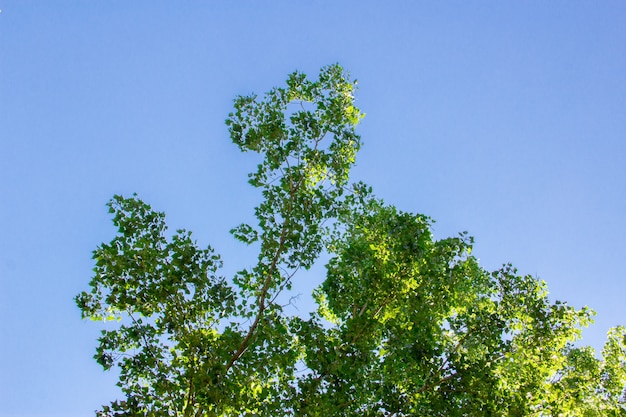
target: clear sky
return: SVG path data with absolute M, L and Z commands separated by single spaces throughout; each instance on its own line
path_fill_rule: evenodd
M 103 372 L 92 358 L 100 326 L 82 321 L 72 299 L 91 280 L 91 250 L 115 235 L 105 204 L 113 194 L 136 192 L 156 209 L 167 212 L 170 228 L 189 228 L 201 244 L 212 244 L 225 258 L 227 273 L 251 262 L 227 230 L 250 217 L 258 196 L 245 182 L 255 158 L 241 154 L 229 140 L 224 122 L 236 94 L 261 93 L 281 83 L 295 68 L 315 77 L 320 67 L 339 61 L 359 82 L 358 105 L 367 115 L 359 130 L 365 142 L 352 177 L 370 183 L 380 197 L 404 210 L 423 213 L 435 218 L 435 236 L 444 237 L 466 230 L 476 238 L 475 253 L 490 270 L 506 262 L 547 281 L 553 298 L 593 307 L 598 313 L 594 327 L 584 333 L 587 343 L 599 348 L 609 327 L 626 321 L 626 3 L 622 1 L 308 1 L 0 0 L 0 317 L 0 417 L 86 416 L 116 396 L 115 375 Z M 322 279 L 310 273 L 298 285 L 307 291 Z M 307 294 L 303 294 L 301 308 L 307 309 Z

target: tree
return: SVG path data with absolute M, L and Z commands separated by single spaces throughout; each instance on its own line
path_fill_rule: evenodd
M 239 96 L 226 122 L 233 142 L 244 152 L 258 152 L 262 161 L 249 176 L 249 183 L 262 191 L 262 200 L 255 210 L 257 225 L 241 224 L 230 231 L 236 239 L 259 250 L 256 264 L 227 279 L 219 275 L 221 260 L 212 248 L 200 248 L 187 230 L 168 234 L 164 216 L 137 197 L 114 196 L 108 206 L 118 233 L 112 241 L 94 250 L 95 268 L 90 290 L 75 297 L 84 318 L 115 323 L 101 334 L 95 358 L 106 370 L 119 367 L 119 384 L 126 398 L 102 407 L 97 416 L 500 416 L 626 416 L 623 390 L 626 383 L 626 328 L 612 329 L 600 360 L 591 348 L 574 346 L 582 328 L 590 323 L 593 311 L 548 301 L 545 282 L 518 274 L 510 264 L 490 273 L 481 267 L 471 253 L 473 239 L 464 233 L 438 241 L 432 235 L 429 217 L 400 211 L 376 198 L 367 185 L 349 183 L 349 171 L 361 142 L 354 129 L 363 115 L 354 105 L 355 85 L 339 65 L 324 67 L 315 82 L 298 72 L 290 75 L 284 88 L 274 88 L 263 97 Z M 310 268 L 324 251 L 329 255 L 325 279 L 313 294 L 319 308 L 305 317 L 288 315 L 279 301 L 279 294 L 290 291 L 299 270 Z

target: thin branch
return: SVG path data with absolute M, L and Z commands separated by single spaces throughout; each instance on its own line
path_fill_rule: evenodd
M 283 219 L 283 223 L 277 249 L 268 270 L 263 286 L 257 299 L 258 311 L 254 320 L 242 342 L 230 359 L 225 368 L 224 375 L 226 374 L 238 359 L 242 356 L 249 346 L 252 338 L 262 318 L 267 307 L 266 301 L 272 280 L 273 276 L 278 268 L 278 262 L 285 249 L 285 243 L 291 219 L 291 212 L 293 208 L 294 199 L 295 195 L 300 188 L 306 176 L 302 175 L 294 185 L 292 178 L 289 178 L 290 186 L 290 197 L 285 215 Z M 317 150 L 319 144 L 329 131 L 324 131 L 319 138 L 315 140 L 315 145 L 313 149 Z M 279 289 L 278 293 L 280 293 L 293 274 L 286 279 L 286 280 Z M 285 162 L 289 168 L 289 162 L 287 156 Z M 275 301 L 275 296 L 270 302 Z M 311 160 L 309 163 L 315 162 Z M 294 273 L 299 269 L 299 266 Z
M 263 315 L 266 308 L 265 302 L 271 282 L 272 276 L 275 272 L 278 260 L 284 249 L 284 244 L 286 237 L 288 219 L 285 219 L 279 242 L 278 249 L 276 252 L 271 264 L 258 300 L 258 307 L 259 309 L 254 321 L 250 327 L 247 333 L 239 347 L 226 366 L 224 374 L 226 373 L 242 355 L 248 347 L 251 339 Z

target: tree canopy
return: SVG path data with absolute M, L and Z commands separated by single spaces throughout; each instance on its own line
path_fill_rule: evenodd
M 137 197 L 114 196 L 108 205 L 118 232 L 110 243 L 102 243 L 94 252 L 95 267 L 89 290 L 75 297 L 83 318 L 114 322 L 103 330 L 94 358 L 104 369 L 119 368 L 119 384 L 125 397 L 102 407 L 97 416 L 626 416 L 626 328 L 612 328 L 600 359 L 592 349 L 575 343 L 594 312 L 549 300 L 546 283 L 506 265 L 494 272 L 483 269 L 472 254 L 473 239 L 465 233 L 445 239 L 434 239 L 430 217 L 402 211 L 378 199 L 368 185 L 350 182 L 349 172 L 362 142 L 355 129 L 363 115 L 353 100 L 356 84 L 338 64 L 323 68 L 315 81 L 296 71 L 288 77 L 285 87 L 273 88 L 265 96 L 238 96 L 226 122 L 232 140 L 242 151 L 259 153 L 260 163 L 249 175 L 249 184 L 261 190 L 262 200 L 254 210 L 257 223 L 236 225 L 230 232 L 236 239 L 259 250 L 255 263 L 230 277 L 220 276 L 221 260 L 212 247 L 200 248 L 188 230 L 167 231 L 165 216 Z M 288 314 L 279 297 L 289 292 L 301 269 L 310 269 L 326 253 L 326 275 L 313 295 L 318 309 L 305 316 Z

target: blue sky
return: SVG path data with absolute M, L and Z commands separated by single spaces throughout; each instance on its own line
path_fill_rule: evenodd
M 599 349 L 609 327 L 626 322 L 625 284 L 626 218 L 626 3 L 619 1 L 430 2 L 422 1 L 175 1 L 0 0 L 0 317 L 0 417 L 84 416 L 116 397 L 115 375 L 103 372 L 93 360 L 99 325 L 82 321 L 72 299 L 91 280 L 91 250 L 115 235 L 104 205 L 113 194 L 136 192 L 156 209 L 167 212 L 170 228 L 189 228 L 201 244 L 211 244 L 224 256 L 226 273 L 249 263 L 248 253 L 228 235 L 228 229 L 251 217 L 258 195 L 246 183 L 247 172 L 256 164 L 253 156 L 241 154 L 229 141 L 224 123 L 235 95 L 266 91 L 297 69 L 314 76 L 323 65 L 339 62 L 359 80 L 358 105 L 367 115 L 359 130 L 365 142 L 352 177 L 370 183 L 380 197 L 404 210 L 423 213 L 436 219 L 435 234 L 440 238 L 465 230 L 476 238 L 475 255 L 491 270 L 506 262 L 547 281 L 553 297 L 580 307 L 587 304 L 597 311 L 596 324 L 584 333 L 586 342 Z M 301 278 L 301 309 L 307 309 L 306 292 L 322 278 L 314 273 Z

